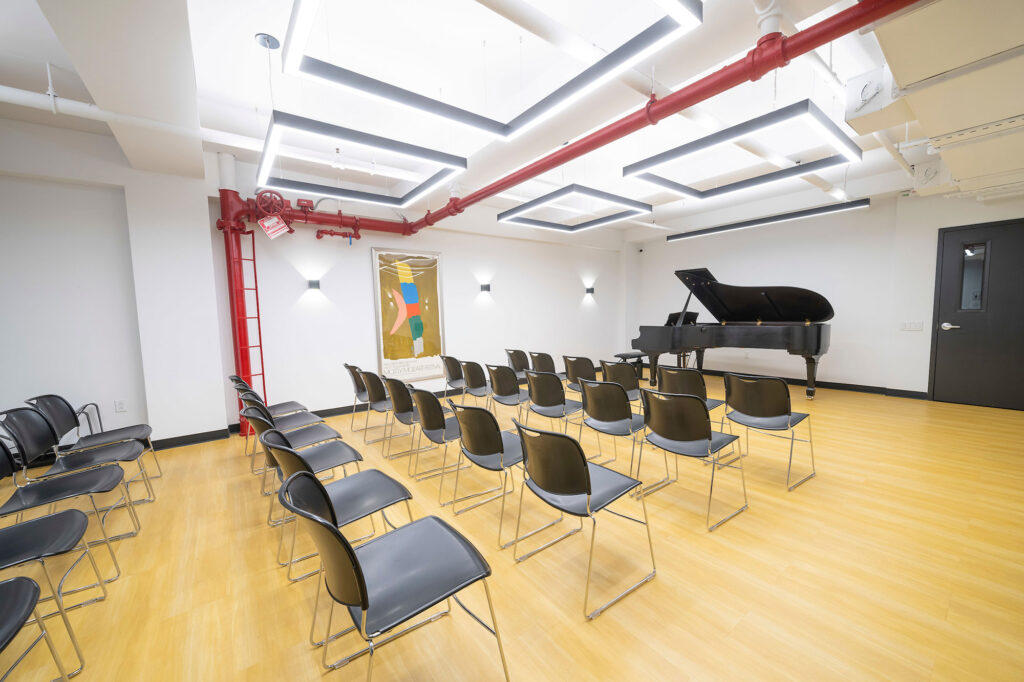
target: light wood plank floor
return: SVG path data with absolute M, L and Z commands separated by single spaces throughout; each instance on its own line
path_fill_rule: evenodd
M 814 680 L 1024 679 L 1024 413 L 821 389 L 812 403 L 793 388 L 794 408 L 813 413 L 818 477 L 787 493 L 784 443 L 753 435 L 745 462 L 750 509 L 710 534 L 704 528 L 704 509 L 710 468 L 693 461 L 680 461 L 681 481 L 648 497 L 658 572 L 656 579 L 590 623 L 581 616 L 590 529 L 518 565 L 496 548 L 497 502 L 456 517 L 437 505 L 438 481 L 409 482 L 405 459 L 385 463 L 379 445 L 363 447 L 344 416 L 328 420 L 376 467 L 404 481 L 414 493 L 414 515 L 439 514 L 480 547 L 493 568 L 492 586 L 512 679 L 705 680 L 793 679 Z M 313 680 L 325 676 L 307 639 L 315 586 L 312 580 L 291 584 L 273 559 L 279 536 L 265 525 L 267 498 L 259 496 L 238 436 L 227 440 L 160 452 L 165 477 L 157 481 L 158 502 L 139 507 L 144 532 L 117 545 L 125 577 L 111 585 L 108 600 L 71 613 L 88 658 L 81 680 Z M 501 679 L 494 639 L 458 609 L 450 616 L 377 651 L 375 680 Z M 609 515 L 599 520 L 594 585 L 596 600 L 610 597 L 646 572 L 646 540 L 640 527 Z M 54 670 L 42 645 L 19 667 L 14 679 L 48 679 Z M 718 512 L 739 497 L 738 478 L 728 471 L 722 479 Z M 326 679 L 363 679 L 367 663 L 364 657 Z M 542 521 L 548 512 L 527 492 L 525 523 Z M 47 621 L 67 662 L 72 656 L 58 619 Z M 658 478 L 662 458 L 651 455 L 644 459 L 642 479 Z M 482 587 L 467 592 L 468 604 L 486 615 Z M 331 646 L 332 658 L 360 644 L 348 636 Z M 27 638 L 23 632 L 0 661 L 6 668 Z M 466 490 L 494 479 L 466 470 Z M 506 511 L 506 523 L 515 521 L 519 476 Z M 620 445 L 616 469 L 627 471 L 629 449 Z M 722 397 L 721 380 L 710 378 L 711 397 Z M 639 513 L 638 503 L 621 501 L 621 511 Z M 595 452 L 597 442 L 585 431 L 585 448 Z M 807 458 L 799 449 L 796 466 L 802 471 Z M 511 410 L 501 410 L 502 423 L 510 426 Z M 300 535 L 299 550 L 312 545 Z

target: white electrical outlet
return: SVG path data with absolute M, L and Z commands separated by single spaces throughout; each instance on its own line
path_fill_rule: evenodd
M 114 411 L 118 413 L 123 413 L 127 411 L 126 404 L 124 400 L 114 400 Z
M 923 321 L 904 321 L 901 326 L 901 331 L 923 331 Z

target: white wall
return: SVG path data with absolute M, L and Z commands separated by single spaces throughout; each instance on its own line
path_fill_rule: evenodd
M 670 242 L 648 242 L 633 248 L 643 248 L 630 296 L 639 302 L 627 330 L 642 324 L 661 324 L 669 312 L 682 309 L 688 290 L 672 274 L 678 269 L 708 267 L 720 282 L 738 285 L 788 285 L 808 288 L 823 294 L 835 308 L 829 352 L 819 361 L 819 380 L 922 392 L 927 391 L 938 228 L 1024 217 L 1024 199 L 983 204 L 978 201 L 910 196 L 874 199 L 870 210 L 850 212 Z M 707 351 L 705 368 L 779 375 L 792 378 L 805 378 L 804 360 L 781 351 L 723 349 Z M 900 331 L 904 321 L 923 323 L 923 331 Z M 694 299 L 690 309 L 701 311 L 700 322 L 713 320 Z
M 147 413 L 124 193 L 119 188 L 78 185 L 0 175 L 0 203 L 4 208 L 3 226 L 0 230 L 0 283 L 3 330 L 0 339 L 0 410 L 21 406 L 26 398 L 44 393 L 60 393 L 76 406 L 89 402 L 98 402 L 106 429 L 147 421 Z M 124 401 L 125 412 L 114 413 L 114 400 Z
M 315 239 L 312 229 L 299 226 L 295 234 L 270 240 L 257 228 L 256 247 L 268 396 L 271 401 L 296 399 L 314 410 L 350 405 L 353 397 L 345 362 L 378 372 L 370 247 L 378 246 L 440 252 L 446 354 L 483 363 L 506 364 L 505 347 L 552 353 L 559 368 L 563 354 L 584 355 L 596 362 L 621 351 L 622 291 L 618 251 L 585 249 L 431 228 L 411 238 L 368 232 L 351 246 L 342 238 Z M 221 316 L 222 357 L 229 358 L 231 337 L 226 315 Z M 215 263 L 223 263 L 223 238 L 219 231 L 211 227 Z M 432 391 L 444 388 L 443 379 L 415 383 Z M 233 393 L 224 392 L 229 415 L 236 410 Z M 320 291 L 308 291 L 307 280 L 320 279 Z M 227 310 L 226 293 L 218 286 L 219 306 Z M 584 296 L 585 283 L 595 286 L 595 296 Z M 491 294 L 479 292 L 482 282 L 491 282 Z

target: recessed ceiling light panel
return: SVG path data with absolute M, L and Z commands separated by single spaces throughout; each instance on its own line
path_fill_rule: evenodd
M 497 221 L 506 223 L 568 233 L 580 232 L 652 212 L 651 205 L 592 188 L 576 184 L 572 184 L 527 202 L 498 214 Z M 522 217 L 525 213 L 554 204 L 572 195 L 585 196 L 621 207 L 626 210 L 573 225 Z
M 870 198 L 865 198 L 842 203 L 826 205 L 808 209 L 770 216 L 708 228 L 670 235 L 666 237 L 666 241 L 670 242 L 683 239 L 699 237 L 727 231 L 731 231 L 829 214 L 860 209 L 870 208 Z

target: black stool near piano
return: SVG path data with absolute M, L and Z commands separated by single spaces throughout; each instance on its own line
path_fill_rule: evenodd
M 835 315 L 831 304 L 820 294 L 806 289 L 784 286 L 737 286 L 720 283 L 706 268 L 675 271 L 676 275 L 690 291 L 682 312 L 670 315 L 666 324 L 661 326 L 641 326 L 639 337 L 632 340 L 632 347 L 648 355 L 651 372 L 651 386 L 657 385 L 658 357 L 664 353 L 685 354 L 695 352 L 697 368 L 702 370 L 704 353 L 707 348 L 761 348 L 787 350 L 790 354 L 803 356 L 806 364 L 807 382 L 806 397 L 813 400 L 818 359 L 829 349 L 830 326 L 825 323 Z M 718 322 L 696 324 L 697 313 L 686 311 L 693 295 Z

